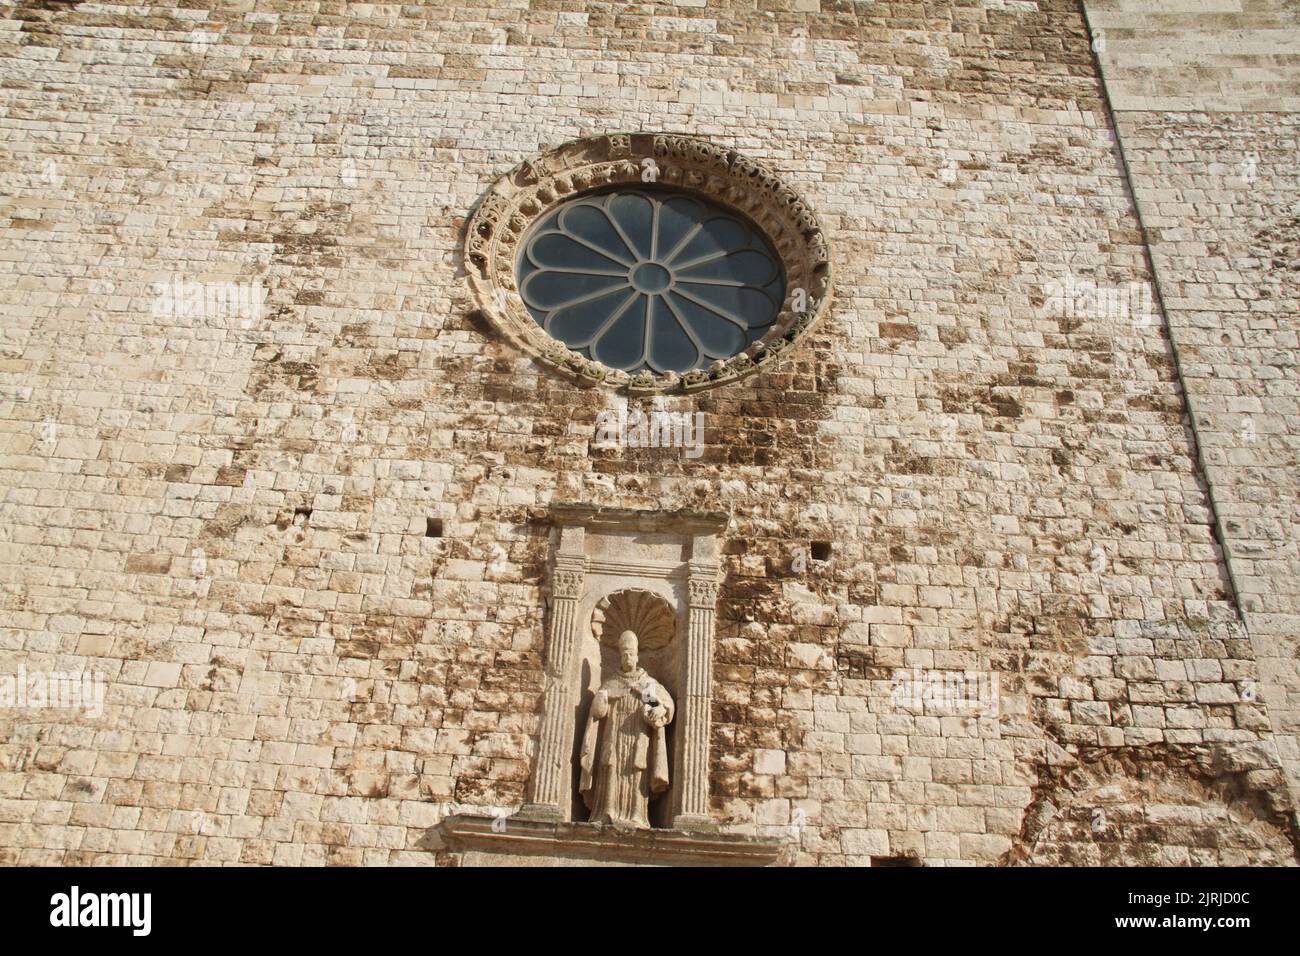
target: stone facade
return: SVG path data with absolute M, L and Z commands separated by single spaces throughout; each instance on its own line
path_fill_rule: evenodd
M 0 673 L 103 675 L 103 713 L 27 705 L 0 710 L 0 863 L 458 864 L 446 817 L 511 813 L 524 804 L 541 737 L 555 506 L 724 513 L 712 665 L 708 811 L 724 833 L 783 841 L 782 863 L 1294 863 L 1296 859 L 1296 343 L 1294 113 L 1165 112 L 1188 106 L 1119 101 L 1126 5 L 1024 0 L 821 2 L 381 4 L 215 1 L 204 5 L 15 2 L 0 10 L 0 160 L 5 166 L 0 416 Z M 596 447 L 597 418 L 618 400 L 611 387 L 572 382 L 498 334 L 463 268 L 469 219 L 502 175 L 569 140 L 627 130 L 691 135 L 769 166 L 815 211 L 835 268 L 832 305 L 799 342 L 745 378 L 699 392 L 624 398 L 638 408 L 704 414 L 704 449 L 695 459 L 674 448 Z M 1252 190 L 1219 195 L 1246 152 L 1259 154 Z M 1237 441 L 1241 415 L 1253 417 L 1256 441 Z
M 1109 37 L 1100 56 L 1136 200 L 1146 231 L 1210 491 L 1219 520 L 1218 532 L 1253 646 L 1293 800 L 1300 792 L 1300 609 L 1300 373 L 1297 368 L 1300 303 L 1300 188 L 1295 165 L 1300 146 L 1300 78 L 1286 60 L 1300 34 L 1300 12 L 1279 0 L 1256 0 L 1243 11 L 1180 3 L 1174 16 L 1153 16 L 1143 3 L 1088 3 L 1090 24 Z

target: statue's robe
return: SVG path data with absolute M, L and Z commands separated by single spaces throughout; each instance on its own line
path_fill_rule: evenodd
M 608 712 L 602 719 L 589 714 L 583 738 L 580 762 L 581 770 L 580 791 L 591 814 L 589 821 L 630 828 L 649 828 L 648 805 L 650 797 L 667 789 L 669 785 L 667 749 L 664 726 L 652 726 L 644 717 L 646 691 L 661 705 L 665 713 L 664 724 L 671 723 L 674 712 L 673 701 L 663 686 L 639 668 L 630 675 L 619 674 L 604 682 L 600 689 L 608 695 Z

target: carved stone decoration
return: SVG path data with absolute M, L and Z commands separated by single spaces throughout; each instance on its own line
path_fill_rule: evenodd
M 771 170 L 732 150 L 697 137 L 650 133 L 616 133 L 573 141 L 523 163 L 495 183 L 471 217 L 467 228 L 464 263 L 471 296 L 481 314 L 515 346 L 577 383 L 592 386 L 602 385 L 640 394 L 694 391 L 733 382 L 781 359 L 825 313 L 830 302 L 832 270 L 825 234 L 809 205 Z M 767 332 L 746 350 L 704 372 L 683 375 L 642 373 L 632 376 L 577 354 L 543 332 L 518 296 L 515 267 L 521 242 L 531 226 L 576 195 L 622 184 L 641 186 L 648 182 L 659 183 L 734 209 L 760 228 L 781 256 L 788 300 Z
M 537 819 L 567 819 L 566 798 L 569 776 L 568 742 L 572 736 L 574 720 L 572 672 L 579 625 L 577 607 L 586 579 L 587 560 L 583 553 L 583 527 L 571 527 L 562 530 L 552 576 L 552 608 L 545 673 L 544 710 L 535 770 L 530 782 L 529 796 L 522 813 Z
M 730 522 L 726 514 L 694 511 L 662 512 L 552 504 L 550 513 L 555 529 L 542 717 L 536 758 L 521 819 L 611 826 L 626 830 L 716 830 L 709 806 L 709 759 L 715 607 L 721 570 L 719 538 Z
M 688 582 L 691 606 L 696 607 L 713 608 L 716 603 L 718 588 L 717 582 L 706 578 L 692 578 Z
M 607 595 L 597 603 L 592 615 L 592 631 L 597 640 L 606 646 L 617 647 L 619 639 L 624 632 L 629 630 L 637 634 L 640 651 L 657 649 L 665 646 L 673 639 L 676 629 L 676 619 L 672 608 L 664 599 L 650 592 L 637 589 L 626 589 Z
M 575 599 L 580 596 L 582 584 L 585 576 L 581 571 L 558 567 L 553 577 L 553 595 L 558 598 L 567 599 Z
M 648 811 L 650 797 L 668 789 L 670 778 L 665 729 L 673 720 L 675 705 L 667 690 L 639 666 L 637 633 L 625 629 L 618 639 L 620 671 L 602 683 L 592 701 L 580 753 L 581 778 L 580 789 L 591 815 L 590 822 L 634 829 L 650 827 Z
M 677 789 L 673 825 L 683 829 L 709 826 L 708 789 L 708 751 L 711 725 L 712 675 L 711 653 L 718 593 L 719 551 L 716 537 L 704 537 L 694 542 L 688 568 L 687 586 L 689 598 L 685 694 L 682 701 L 682 724 L 678 737 L 679 766 L 682 770 L 683 786 Z

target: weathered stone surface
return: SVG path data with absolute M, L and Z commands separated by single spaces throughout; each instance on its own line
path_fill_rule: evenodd
M 1148 239 L 1207 485 L 1218 520 L 1217 533 L 1258 665 L 1259 696 L 1268 703 L 1293 802 L 1300 793 L 1300 513 L 1300 274 L 1300 189 L 1294 169 L 1300 145 L 1300 68 L 1285 55 L 1300 41 L 1300 12 L 1280 0 L 1260 0 L 1236 11 L 1185 3 L 1158 12 L 1131 0 L 1087 0 L 1088 20 L 1104 37 L 1099 54 L 1138 208 Z M 1197 701 L 1227 702 L 1233 691 L 1223 684 L 1197 688 Z M 1186 661 L 1193 680 L 1212 679 L 1218 660 Z
M 433 864 L 462 862 L 434 831 L 449 816 L 516 812 L 534 771 L 543 700 L 549 504 L 727 512 L 713 664 L 708 810 L 724 833 L 785 844 L 792 863 L 1293 863 L 1298 839 L 1282 766 L 1295 778 L 1300 687 L 1294 668 L 1297 610 L 1294 114 L 1122 101 L 1112 121 L 1084 17 L 1074 0 L 947 3 L 428 4 L 213 2 L 201 10 L 157 4 L 10 4 L 0 20 L 3 317 L 0 359 L 0 672 L 102 674 L 103 714 L 28 705 L 0 710 L 0 863 Z M 835 266 L 833 306 L 771 365 L 711 390 L 626 401 L 704 416 L 704 450 L 592 446 L 612 389 L 572 383 L 499 337 L 464 290 L 465 225 L 499 177 L 563 142 L 627 130 L 700 136 L 769 166 L 814 209 Z M 1257 178 L 1248 189 L 1231 182 L 1252 153 Z

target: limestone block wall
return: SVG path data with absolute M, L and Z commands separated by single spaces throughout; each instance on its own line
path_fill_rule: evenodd
M 1293 794 L 1300 793 L 1300 439 L 1300 145 L 1300 9 L 1279 0 L 1236 0 L 1213 4 L 1174 3 L 1157 9 L 1146 3 L 1089 1 L 1086 11 L 1095 34 L 1102 35 L 1099 57 L 1177 350 L 1231 573 L 1251 635 Z
M 379 4 L 212 1 L 206 5 L 11 2 L 0 10 L 0 303 L 0 672 L 102 674 L 103 714 L 28 705 L 0 710 L 0 862 L 454 864 L 435 827 L 456 809 L 510 810 L 521 803 L 539 728 L 551 502 L 729 511 L 715 656 L 710 811 L 727 829 L 788 840 L 788 862 L 837 866 L 908 855 L 933 865 L 1051 862 L 1294 862 L 1296 831 L 1250 636 L 1242 629 L 1164 318 L 1127 294 L 1154 282 L 1081 7 L 1072 0 L 893 3 L 791 2 Z M 814 205 L 834 247 L 836 304 L 811 338 L 771 371 L 661 407 L 705 414 L 706 451 L 591 447 L 609 394 L 559 380 L 504 344 L 470 308 L 458 267 L 465 219 L 489 184 L 517 163 L 573 137 L 632 128 L 697 134 L 770 164 Z M 900 696 L 900 675 L 997 678 L 998 692 L 967 707 Z M 813 540 L 830 544 L 827 561 L 798 560 Z
M 1086 13 L 1103 67 L 1108 91 L 1116 109 L 1179 112 L 1296 112 L 1300 107 L 1300 90 L 1297 86 L 1296 30 L 1300 14 L 1291 0 L 1083 0 Z

